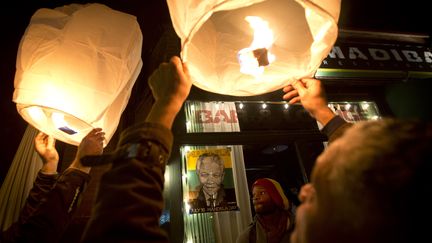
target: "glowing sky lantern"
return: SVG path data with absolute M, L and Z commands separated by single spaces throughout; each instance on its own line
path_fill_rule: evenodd
M 280 89 L 285 86 L 292 80 L 307 77 L 312 77 L 330 51 L 337 38 L 338 32 L 337 22 L 339 17 L 340 7 L 340 0 L 208 0 L 204 1 L 188 0 L 167 0 L 171 18 L 174 28 L 181 41 L 182 46 L 181 55 L 182 59 L 189 64 L 189 70 L 194 85 L 204 90 L 221 94 L 237 96 L 250 96 L 262 94 Z
M 92 128 L 99 127 L 104 130 L 106 139 L 104 146 L 109 142 L 117 128 L 121 115 L 127 104 L 134 84 L 142 67 L 141 53 L 142 45 L 142 36 L 140 28 L 135 16 L 116 11 L 102 4 L 72 4 L 53 9 L 42 8 L 34 13 L 20 43 L 17 58 L 13 100 L 17 105 L 18 112 L 27 122 L 42 131 L 66 143 L 78 145 L 82 139 Z

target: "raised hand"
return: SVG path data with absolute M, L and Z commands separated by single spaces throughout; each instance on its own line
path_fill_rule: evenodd
M 59 155 L 55 147 L 55 138 L 42 132 L 39 132 L 36 136 L 34 140 L 34 144 L 36 152 L 38 153 L 42 160 L 43 164 L 41 171 L 44 173 L 51 174 L 57 173 L 57 168 L 59 160 Z
M 289 103 L 292 104 L 300 102 L 307 111 L 317 120 L 324 125 L 335 116 L 335 115 L 328 106 L 327 98 L 326 97 L 325 92 L 322 86 L 321 81 L 313 78 L 303 78 L 303 79 L 295 81 L 283 88 L 284 93 L 283 98 L 285 100 L 289 100 Z
M 192 84 L 190 78 L 188 69 L 186 64 L 181 62 L 179 57 L 175 56 L 171 58 L 169 63 L 163 63 L 159 65 L 158 69 L 155 70 L 149 78 L 149 85 L 155 101 L 151 111 L 145 121 L 160 123 L 170 128 L 175 117 L 189 94 Z
M 78 169 L 87 173 L 89 173 L 90 169 L 90 167 L 83 166 L 81 163 L 81 158 L 88 155 L 99 155 L 103 153 L 103 144 L 105 137 L 104 138 L 105 133 L 103 132 L 101 128 L 95 128 L 92 130 L 84 137 L 79 146 L 76 154 L 75 159 L 70 166 L 70 167 Z

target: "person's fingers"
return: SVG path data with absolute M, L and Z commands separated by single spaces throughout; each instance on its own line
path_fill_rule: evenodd
M 317 79 L 313 78 L 302 78 L 301 80 L 304 84 L 308 84 L 317 82 Z
M 285 94 L 284 94 L 282 98 L 285 100 L 289 100 L 293 98 L 298 96 L 298 91 L 296 90 L 292 90 L 290 91 L 289 91 Z
M 95 143 L 99 143 L 96 145 L 103 145 L 103 141 L 105 140 L 105 132 L 103 132 L 102 128 L 94 128 L 82 139 L 84 140 L 80 143 L 79 147 L 84 147 L 89 146 L 89 144 Z
M 37 135 L 36 134 L 36 138 L 40 139 L 41 138 L 45 135 L 43 132 L 39 131 Z
M 303 85 L 309 89 L 318 90 L 322 90 L 322 82 L 321 84 L 320 80 L 312 78 L 305 78 L 301 81 L 305 84 Z
M 96 134 L 98 135 L 96 136 L 103 138 L 104 138 L 105 134 L 105 132 L 100 132 Z
M 96 131 L 95 135 L 94 135 L 97 140 L 101 143 L 104 141 L 105 137 L 105 131 L 104 133 L 101 129 L 100 131 Z
M 150 76 L 148 80 L 149 80 L 149 85 L 150 89 L 153 89 L 153 86 L 156 81 L 157 80 L 158 80 L 160 75 L 161 69 L 163 69 L 164 66 L 166 66 L 166 63 L 162 63 L 158 66 L 159 67 L 155 69 Z
M 171 63 L 177 68 L 180 70 L 180 67 L 182 70 L 183 66 L 182 68 L 182 63 L 181 59 L 177 56 L 172 56 L 170 59 L 170 63 Z
M 93 130 L 96 132 L 102 132 L 103 129 L 101 128 L 94 128 Z
M 91 132 L 94 134 L 96 134 L 102 132 L 102 128 L 93 128 Z
M 180 80 L 185 78 L 183 72 L 184 74 L 183 65 L 179 57 L 175 56 L 173 56 L 172 58 L 171 56 L 170 62 L 174 68 L 172 71 L 176 71 L 172 74 L 176 75 L 175 74 L 179 75 Z
M 182 62 L 180 58 L 177 56 L 173 56 L 170 61 L 174 65 L 176 69 L 176 73 L 178 74 L 180 79 L 185 81 L 188 82 L 189 82 L 190 76 L 188 66 L 187 64 Z
M 290 102 L 287 103 L 291 104 L 300 103 L 301 102 L 301 98 L 298 96 L 296 97 L 295 97 L 288 101 Z
M 50 148 L 54 148 L 55 146 L 55 141 L 56 141 L 54 137 L 52 136 L 47 136 L 47 147 Z
M 304 83 L 300 80 L 296 80 L 291 83 L 292 87 L 298 91 L 300 96 L 301 95 L 307 90 L 305 86 L 304 87 Z
M 190 78 L 189 68 L 187 63 L 183 63 L 182 65 L 184 74 L 185 74 L 188 79 Z
M 182 97 L 186 97 L 189 93 L 192 83 L 190 77 L 189 69 L 187 64 L 182 62 L 182 60 L 177 56 L 173 56 L 170 61 L 175 67 L 176 74 L 175 74 L 179 80 L 177 93 Z
M 95 139 L 98 139 L 96 140 L 102 143 L 105 138 L 105 132 L 102 132 L 104 131 L 100 128 L 97 128 L 93 130 L 95 131 L 94 135 Z
M 77 154 L 77 158 L 82 158 L 83 156 L 90 155 L 97 155 L 102 153 L 103 151 L 103 144 L 105 140 L 105 132 L 100 128 L 93 128 L 83 139 L 79 146 Z
M 39 141 L 39 142 L 43 142 L 46 138 L 48 136 L 44 133 L 42 132 L 40 132 L 36 135 L 35 139 Z
M 172 74 L 175 73 L 176 68 L 175 63 L 178 61 L 172 58 L 172 60 L 170 60 L 170 63 L 164 62 L 159 64 L 158 68 L 155 70 L 153 72 L 148 79 L 148 81 L 149 87 L 152 92 L 155 99 L 161 98 L 156 96 L 160 95 L 156 92 L 155 94 L 155 90 L 157 91 L 159 86 L 161 86 L 160 81 L 166 79 L 172 79 L 168 76 L 174 75 Z
M 99 143 L 103 143 L 103 142 L 105 139 L 105 133 L 98 133 L 96 138 Z
M 291 86 L 293 85 L 288 85 L 284 87 L 283 88 L 283 92 L 287 93 L 288 92 L 292 90 L 293 90 L 295 89 Z
M 86 137 L 95 136 L 97 134 L 102 132 L 102 128 L 93 128 L 86 136 Z
M 300 79 L 304 82 L 313 81 L 318 80 L 316 78 L 307 77 Z

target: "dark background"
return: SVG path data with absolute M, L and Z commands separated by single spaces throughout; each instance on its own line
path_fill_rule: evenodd
M 14 3 L 20 5 L 13 7 L 3 7 L 0 16 L 0 86 L 1 123 L 0 134 L 1 141 L 0 148 L 0 183 L 2 183 L 27 125 L 17 112 L 15 105 L 12 101 L 13 85 L 16 55 L 19 42 L 32 15 L 36 10 L 43 7 L 52 8 L 72 3 L 101 2 L 114 9 L 135 15 L 141 27 L 144 39 L 143 44 L 143 60 L 144 64 L 143 71 L 136 83 L 145 83 L 147 79 L 147 74 L 151 72 L 154 67 L 153 63 L 157 61 L 150 54 L 167 27 L 171 24 L 165 0 L 118 0 L 96 1 L 69 1 L 47 0 L 28 0 Z M 366 0 L 343 0 L 339 22 L 339 27 L 343 29 L 380 31 L 401 33 L 432 34 L 430 22 L 427 1 L 388 1 Z M 135 94 L 134 99 L 140 99 Z

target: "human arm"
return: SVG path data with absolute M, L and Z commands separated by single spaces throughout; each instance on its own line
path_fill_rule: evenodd
M 5 235 L 4 242 L 58 242 L 63 233 L 71 220 L 86 185 L 90 178 L 87 167 L 81 166 L 79 159 L 86 155 L 102 154 L 103 145 L 103 137 L 104 133 L 99 129 L 93 129 L 82 140 L 78 148 L 76 158 L 66 170 L 61 175 L 53 174 L 39 173 L 19 220 Z M 35 139 L 35 149 L 41 156 L 44 162 L 51 162 L 58 161 L 58 155 L 55 149 L 53 140 L 49 140 L 50 136 L 44 135 L 38 135 Z M 48 180 L 55 175 L 55 179 L 51 181 L 50 186 L 46 186 Z M 42 190 L 45 184 L 46 189 Z
M 300 102 L 304 108 L 308 111 L 310 115 L 323 125 L 322 132 L 328 136 L 330 142 L 341 136 L 346 129 L 351 125 L 346 122 L 340 117 L 334 114 L 334 112 L 328 107 L 328 103 L 324 89 L 320 80 L 312 78 L 302 78 L 304 79 L 294 81 L 282 89 L 284 93 L 283 98 L 285 100 L 289 100 L 289 104 Z
M 39 132 L 34 139 L 34 148 L 40 157 L 42 161 L 42 167 L 37 176 L 33 185 L 32 189 L 30 191 L 25 204 L 21 212 L 19 217 L 18 224 L 23 224 L 35 211 L 54 185 L 58 177 L 57 168 L 59 160 L 59 155 L 55 147 L 55 141 L 54 137 L 49 135 L 42 132 Z
M 6 231 L 1 232 L 0 242 L 5 242 L 3 243 L 12 242 L 16 242 L 20 238 L 22 234 L 21 230 L 23 225 L 27 223 L 29 218 L 38 210 L 41 204 L 45 199 L 47 195 L 54 185 L 58 177 L 58 174 L 43 174 L 40 170 L 37 175 L 34 183 L 32 188 L 20 213 L 18 220 L 5 230 Z
M 167 236 L 159 226 L 159 220 L 163 207 L 163 189 L 165 164 L 169 156 L 173 140 L 173 136 L 170 130 L 174 119 L 188 95 L 191 85 L 186 65 L 181 63 L 179 57 L 173 57 L 169 63 L 164 63 L 149 77 L 149 82 L 155 101 L 148 116 L 143 122 L 135 124 L 122 132 L 116 151 L 113 155 L 113 164 L 111 169 L 102 176 L 92 216 L 83 235 L 83 242 L 103 242 L 107 241 L 124 242 L 130 241 L 161 242 L 167 242 Z
M 28 219 L 38 208 L 41 202 L 54 185 L 58 177 L 57 169 L 59 158 L 58 152 L 55 147 L 55 140 L 53 137 L 42 132 L 38 132 L 34 139 L 34 149 L 41 159 L 42 163 L 42 166 L 38 173 L 24 205 L 20 213 L 18 220 L 7 229 L 3 234 L 5 236 L 6 234 L 9 239 L 13 239 L 19 230 L 19 226 L 25 223 Z

